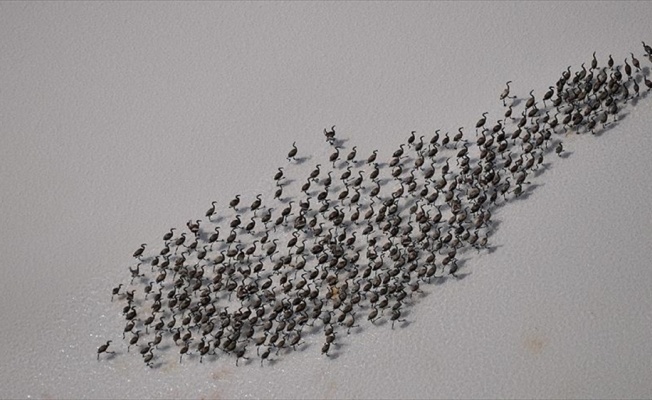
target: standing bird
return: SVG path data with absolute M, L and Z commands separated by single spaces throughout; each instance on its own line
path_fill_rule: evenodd
M 369 164 L 373 164 L 376 159 L 378 150 L 374 150 L 372 153 L 372 155 L 368 157 L 367 162 Z
M 170 240 L 173 236 L 173 231 L 177 228 L 171 228 L 170 231 L 163 236 L 163 240 L 166 241 Z
M 118 286 L 112 289 L 112 294 L 111 301 L 112 301 L 114 296 L 119 294 L 119 289 L 120 291 L 121 286 L 123 286 L 123 284 L 119 284 Z
M 646 76 L 644 79 L 644 82 L 648 89 L 648 91 L 652 90 L 652 83 Z
M 506 88 L 501 94 L 499 98 L 499 99 L 503 101 L 503 105 L 506 107 L 507 105 L 505 101 L 506 98 L 510 98 L 509 93 L 510 93 L 510 89 L 509 84 L 513 81 L 510 81 L 506 82 Z
M 526 110 L 533 106 L 535 103 L 535 98 L 533 94 L 534 90 L 531 90 L 529 94 L 530 94 L 530 97 L 526 102 L 525 106 Z
M 210 219 L 215 212 L 215 204 L 218 202 L 214 201 L 210 204 L 212 204 L 211 208 L 210 208 L 206 211 L 205 216 L 209 218 L 209 222 L 210 220 Z
M 336 162 L 339 158 L 339 151 L 340 147 L 339 146 L 335 146 L 335 152 L 330 155 L 329 157 L 329 161 L 333 163 L 333 168 L 337 167 L 336 166 L 335 164 Z
M 463 132 L 462 131 L 463 127 L 461 127 L 458 129 L 458 133 L 453 137 L 453 142 L 454 140 L 455 144 L 454 148 L 456 148 L 460 140 L 462 140 L 463 136 Z
M 182 245 L 185 241 L 186 237 L 185 238 L 186 233 L 182 233 L 179 238 L 177 238 L 174 244 L 178 247 Z M 176 251 L 175 252 L 176 254 Z
M 333 125 L 330 131 L 327 131 L 325 127 L 324 130 L 324 134 L 326 137 L 326 141 L 330 143 L 332 145 L 335 140 L 335 129 L 334 131 L 335 125 Z
M 411 131 L 410 137 L 408 138 L 407 142 L 410 147 L 412 146 L 415 140 L 415 135 L 416 131 Z
M 632 64 L 633 64 L 636 69 L 637 67 L 637 72 L 641 71 L 640 70 L 640 64 L 638 58 L 637 60 L 633 54 L 634 53 L 630 53 L 630 54 L 632 58 Z
M 434 146 L 437 146 L 438 141 L 440 136 L 439 137 L 439 133 L 440 129 L 436 130 L 434 135 L 433 136 L 430 141 L 430 144 Z
M 277 243 L 278 239 L 274 239 L 271 245 L 266 251 L 267 256 L 269 256 L 271 261 L 271 259 L 272 255 L 276 252 L 277 246 L 276 241 Z
M 316 182 L 317 180 L 317 178 L 320 173 L 320 168 L 321 164 L 317 164 L 314 170 L 310 173 L 309 178 Z
M 210 243 L 212 249 L 212 244 L 216 242 L 218 240 L 219 236 L 219 227 L 215 227 L 214 232 L 215 230 L 215 232 L 211 234 L 208 240 L 208 243 Z
M 230 226 L 232 229 L 236 228 L 241 224 L 240 215 L 238 215 L 240 214 L 236 215 L 235 219 L 231 221 Z
M 279 185 L 278 188 L 275 193 L 274 198 L 275 199 L 280 199 L 283 193 L 283 187 Z
M 187 222 L 187 226 L 190 231 L 196 236 L 198 235 L 200 228 L 200 224 L 201 220 L 197 220 L 193 223 L 192 219 Z
M 477 130 L 482 127 L 483 127 L 486 122 L 486 114 L 488 114 L 488 112 L 484 112 L 483 114 L 482 112 L 482 118 L 478 120 L 478 121 L 476 124 L 476 137 L 477 135 Z
M 278 168 L 278 172 L 275 174 L 273 179 L 275 180 L 277 185 L 279 185 L 279 181 L 283 178 L 283 169 L 284 168 L 280 167 Z
M 648 46 L 643 40 L 642 42 L 645 52 L 648 54 L 645 54 L 649 57 L 652 57 L 652 47 Z
M 393 155 L 394 158 L 400 158 L 403 154 L 404 151 L 403 148 L 406 145 L 402 144 L 398 147 L 400 148 L 394 152 Z
M 631 67 L 628 63 L 626 58 L 624 62 L 625 62 L 625 72 L 628 77 L 628 79 L 631 79 L 631 75 L 632 71 Z
M 354 159 L 357 153 L 356 148 L 358 147 L 354 146 L 353 146 L 352 150 L 347 156 L 347 162 L 351 162 L 352 160 L 355 164 L 357 161 L 354 161 Z
M 263 195 L 259 194 L 256 196 L 256 200 L 253 201 L 250 207 L 250 210 L 255 212 L 261 205 L 262 203 L 261 196 Z
M 298 151 L 297 147 L 296 146 L 296 142 L 293 142 L 292 146 L 293 148 L 289 151 L 287 156 L 288 160 L 288 161 L 295 160 L 295 157 Z
M 236 206 L 239 204 L 240 200 L 240 194 L 236 195 L 234 199 L 231 200 L 229 204 L 231 208 L 232 208 L 236 211 L 237 211 Z
M 100 346 L 97 351 L 97 359 L 99 362 L 99 357 L 101 353 L 105 352 L 110 354 L 114 354 L 114 352 L 111 352 L 107 351 L 107 350 L 109 346 L 112 341 L 110 339 L 107 343 Z
M 550 86 L 548 91 L 545 93 L 543 98 L 544 106 L 546 106 L 546 100 L 548 100 L 553 96 L 554 92 L 554 87 L 552 86 Z
M 133 257 L 136 258 L 140 258 L 145 250 L 146 244 L 141 244 L 140 248 L 138 249 L 133 253 Z

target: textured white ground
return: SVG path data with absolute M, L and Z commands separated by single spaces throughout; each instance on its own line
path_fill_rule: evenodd
M 512 91 L 524 97 L 533 88 L 540 96 L 570 64 L 576 69 L 596 51 L 602 64 L 610 53 L 619 64 L 633 51 L 643 62 L 641 40 L 652 42 L 652 3 L 250 3 L 0 3 L 0 302 L 0 398 L 242 398 L 452 398 L 652 398 L 652 212 L 649 205 L 652 194 L 652 96 L 630 107 L 621 123 L 598 138 L 585 135 L 564 138 L 568 159 L 549 158 L 550 168 L 534 181 L 539 185 L 526 200 L 514 202 L 494 215 L 500 223 L 492 239 L 497 251 L 477 256 L 464 265 L 467 279 L 426 287 L 428 294 L 410 311 L 408 327 L 392 330 L 385 324 L 343 339 L 338 358 L 322 357 L 316 345 L 284 356 L 278 363 L 262 367 L 256 362 L 236 368 L 232 358 L 201 364 L 194 360 L 150 370 L 133 353 L 96 361 L 96 347 L 110 338 L 124 354 L 119 338 L 123 324 L 117 304 L 110 302 L 110 288 L 127 279 L 131 253 L 142 243 L 156 242 L 170 228 L 201 217 L 214 199 L 224 206 L 238 192 L 249 202 L 257 192 L 272 193 L 271 177 L 295 140 L 301 154 L 312 157 L 303 167 L 302 177 L 329 153 L 320 131 L 330 125 L 365 157 L 377 148 L 385 158 L 414 130 L 429 137 L 436 128 L 471 127 L 485 110 L 493 122 L 502 108 L 497 98 L 507 80 L 513 80 Z

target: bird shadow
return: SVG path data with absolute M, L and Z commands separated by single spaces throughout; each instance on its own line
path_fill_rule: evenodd
M 108 361 L 114 360 L 119 354 L 123 354 L 123 353 L 118 351 L 114 351 L 112 352 L 108 352 L 104 353 L 107 355 L 104 357 L 100 357 L 100 361 L 102 358 Z
M 213 219 L 209 221 L 216 224 L 219 224 L 225 220 L 225 217 L 221 214 L 216 217 L 213 214 Z
M 156 370 L 160 369 L 163 365 L 163 362 L 159 361 L 158 361 L 154 363 L 150 362 L 149 364 L 144 364 L 151 369 L 155 369 Z
M 612 124 L 615 124 L 615 122 L 611 122 L 613 123 L 609 123 L 609 125 L 606 125 L 599 129 L 595 130 L 594 129 L 593 136 L 598 137 L 600 137 L 611 129 L 612 129 Z
M 362 326 L 357 325 L 355 326 L 350 327 L 352 328 L 347 328 L 347 335 L 353 334 L 357 334 L 363 332 L 364 330 Z
M 246 357 L 248 358 L 242 357 L 241 356 L 241 361 L 238 361 L 238 366 L 242 365 L 246 366 L 251 364 L 255 360 L 251 357 Z
M 626 120 L 629 115 L 629 112 L 620 112 L 622 113 L 618 113 L 618 119 L 611 122 L 611 123 L 608 130 L 611 129 L 615 128 L 620 122 Z
M 273 367 L 273 366 L 279 362 L 279 359 L 275 358 L 268 358 L 265 360 L 261 360 L 264 362 L 261 362 L 261 366 L 262 368 L 265 361 L 266 361 L 268 365 Z
M 499 248 L 505 246 L 503 245 L 497 245 L 498 244 L 494 245 L 488 246 L 484 249 L 486 249 L 488 254 L 492 254 Z
M 511 105 L 513 108 L 516 107 L 524 101 L 524 99 L 518 97 L 514 97 L 511 103 Z M 506 106 L 509 107 L 509 106 L 510 105 Z
M 449 278 L 448 276 L 444 275 L 440 276 L 434 276 L 431 278 L 432 282 L 431 284 L 437 285 L 441 285 L 445 283 Z
M 413 322 L 409 320 L 405 319 L 400 320 L 394 321 L 395 323 L 392 327 L 392 329 L 402 329 L 406 328 L 412 324 Z M 403 313 L 406 314 L 408 313 Z
M 540 164 L 538 169 L 535 170 L 533 174 L 534 177 L 537 177 L 541 175 L 547 171 L 553 165 L 550 163 L 542 163 L 544 164 Z
M 312 156 L 305 156 L 303 157 L 298 157 L 293 160 L 295 160 L 295 164 L 300 165 L 301 165 L 312 159 Z
M 308 349 L 314 346 L 312 343 L 309 343 L 304 341 L 300 343 L 296 345 L 295 344 L 296 348 L 295 350 L 291 345 L 290 348 L 294 351 L 303 351 Z
M 516 196 L 513 200 L 523 201 L 524 200 L 528 199 L 532 194 L 535 189 L 540 186 L 541 186 L 545 185 L 541 183 L 537 183 L 535 184 L 530 184 L 522 191 L 520 195 Z

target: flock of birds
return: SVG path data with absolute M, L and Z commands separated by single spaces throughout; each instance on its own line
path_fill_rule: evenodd
M 465 275 L 459 271 L 469 251 L 487 250 L 492 228 L 492 210 L 521 196 L 549 153 L 563 154 L 563 134 L 597 133 L 615 123 L 626 104 L 650 92 L 649 67 L 642 68 L 634 53 L 620 66 L 610 56 L 605 66 L 598 63 L 594 52 L 592 60 L 574 73 L 569 66 L 543 96 L 518 99 L 510 93 L 509 81 L 499 97 L 504 107 L 504 116 L 490 124 L 485 112 L 472 129 L 461 127 L 451 135 L 437 130 L 429 139 L 412 132 L 387 160 L 380 160 L 377 150 L 366 158 L 359 158 L 355 146 L 345 153 L 333 127 L 323 132 L 333 154 L 300 180 L 291 196 L 284 195 L 291 187 L 283 167 L 270 174 L 276 186 L 273 200 L 257 196 L 245 205 L 239 194 L 221 211 L 215 201 L 207 211 L 205 220 L 188 221 L 186 230 L 171 228 L 158 246 L 142 244 L 134 253 L 134 264 L 129 267 L 130 281 L 113 288 L 111 298 L 125 302 L 122 311 L 126 321 L 122 335 L 129 351 L 138 352 L 149 367 L 156 366 L 162 352 L 177 352 L 181 363 L 184 356 L 207 361 L 233 355 L 234 360 L 258 358 L 262 364 L 286 352 L 304 347 L 303 334 L 323 334 L 321 352 L 327 356 L 337 347 L 338 336 L 355 331 L 363 324 L 404 325 L 406 312 L 423 285 Z M 287 156 L 289 164 L 296 163 L 298 152 L 295 142 Z M 97 349 L 97 358 L 110 351 L 110 340 Z M 645 55 L 652 63 L 652 48 L 643 42 Z

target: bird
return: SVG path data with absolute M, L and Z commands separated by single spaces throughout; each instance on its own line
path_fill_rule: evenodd
M 99 362 L 99 357 L 101 353 L 105 352 L 107 353 L 114 354 L 114 352 L 108 352 L 107 350 L 109 346 L 112 341 L 110 340 L 107 341 L 107 342 L 99 347 L 97 351 L 97 359 Z
M 512 81 L 508 81 L 507 83 L 506 81 L 506 87 L 499 97 L 499 99 L 503 101 L 503 105 L 506 106 L 508 106 L 507 105 L 505 101 L 506 98 L 509 98 L 510 88 L 509 86 Z
M 287 156 L 288 160 L 289 161 L 294 160 L 298 150 L 296 146 L 296 142 L 293 142 L 292 146 L 293 148 L 289 151 Z
M 214 201 L 211 204 L 213 205 L 206 211 L 205 216 L 209 218 L 209 221 L 211 217 L 215 212 L 215 204 L 218 202 Z M 166 240 L 165 238 L 164 240 Z
M 145 250 L 146 244 L 141 244 L 140 248 L 138 249 L 133 253 L 133 257 L 136 258 L 140 258 Z
M 240 200 L 240 196 L 241 195 L 237 194 L 234 199 L 231 200 L 229 204 L 231 208 L 232 208 L 235 210 L 237 205 L 239 204 Z
M 476 136 L 477 134 L 477 129 L 483 127 L 486 122 L 486 116 L 488 113 L 489 112 L 485 112 L 483 113 L 482 114 L 482 118 L 477 121 L 476 126 Z

